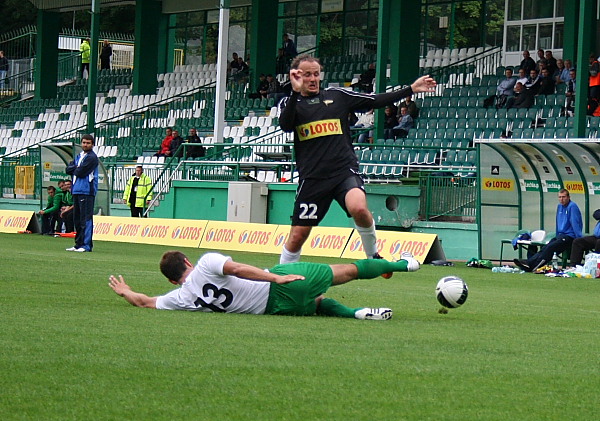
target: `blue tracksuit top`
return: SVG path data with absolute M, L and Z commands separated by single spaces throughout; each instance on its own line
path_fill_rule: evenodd
M 82 152 L 75 157 L 75 160 L 69 163 L 65 172 L 73 177 L 73 184 L 71 192 L 74 195 L 90 195 L 95 196 L 98 189 L 98 167 L 99 161 L 97 156 L 93 151 L 89 151 L 87 154 Z
M 559 204 L 558 203 L 556 217 L 556 235 L 566 235 L 575 238 L 582 237 L 583 225 L 581 212 L 577 204 L 571 200 L 566 206 Z

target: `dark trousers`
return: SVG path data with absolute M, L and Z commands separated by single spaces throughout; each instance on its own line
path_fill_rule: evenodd
M 71 210 L 63 214 L 62 218 L 63 219 L 59 218 L 59 223 L 61 226 L 63 222 L 65 226 L 65 231 L 66 233 L 73 232 L 75 231 L 74 216 L 74 209 L 71 209 Z M 59 225 L 59 229 L 60 231 L 60 227 Z
M 549 264 L 553 257 L 554 253 L 559 254 L 570 248 L 572 244 L 574 239 L 572 237 L 564 235 L 559 235 L 554 238 L 537 253 L 531 257 L 527 259 L 527 263 L 532 269 L 541 264 L 542 260 L 545 262 L 542 264 Z
M 131 217 L 146 217 L 143 212 L 143 208 L 141 207 L 130 206 L 131 213 Z
M 46 213 L 42 215 L 42 234 L 53 234 L 55 231 L 57 213 L 55 211 L 54 213 L 46 214 Z
M 81 78 L 85 77 L 84 76 L 84 71 L 87 70 L 88 77 L 89 77 L 90 67 L 90 63 L 81 63 Z
M 95 197 L 91 195 L 77 195 L 73 195 L 74 210 L 74 221 L 76 234 L 75 239 L 75 248 L 83 248 L 88 251 L 92 251 L 93 245 L 92 241 L 93 229 L 93 214 Z
M 573 266 L 581 264 L 585 251 L 591 250 L 597 253 L 600 253 L 600 238 L 593 236 L 586 236 L 575 239 L 572 244 L 570 259 L 570 265 Z

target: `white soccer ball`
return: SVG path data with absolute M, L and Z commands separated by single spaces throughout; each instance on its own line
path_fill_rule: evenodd
M 440 279 L 436 287 L 436 298 L 441 305 L 448 308 L 455 308 L 459 307 L 466 302 L 468 295 L 468 286 L 462 279 L 456 276 L 447 276 Z

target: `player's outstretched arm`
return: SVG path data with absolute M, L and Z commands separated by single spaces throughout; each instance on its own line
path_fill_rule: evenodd
M 435 80 L 431 77 L 428 74 L 417 79 L 411 86 L 413 93 L 434 92 L 437 84 Z
M 227 261 L 223 267 L 223 275 L 232 275 L 241 278 L 258 281 L 273 282 L 273 283 L 284 284 L 299 280 L 305 279 L 304 276 L 291 274 L 283 276 L 268 272 L 256 267 L 249 265 L 232 261 Z
M 113 290 L 116 294 L 122 297 L 131 304 L 138 307 L 147 308 L 156 308 L 156 303 L 157 297 L 149 297 L 145 294 L 139 293 L 132 291 L 130 287 L 125 282 L 122 276 L 120 274 L 118 280 L 115 276 L 111 275 L 108 280 L 110 280 L 109 285 Z

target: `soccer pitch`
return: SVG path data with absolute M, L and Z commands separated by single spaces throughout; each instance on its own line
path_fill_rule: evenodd
M 0 234 L 0 322 L 2 326 L 0 364 L 0 419 L 9 420 L 347 420 L 589 420 L 597 418 L 600 383 L 600 311 L 598 307 L 600 279 L 548 278 L 541 275 L 493 273 L 489 270 L 468 268 L 460 262 L 456 267 L 433 267 L 425 264 L 417 273 L 396 273 L 392 279 L 362 280 L 331 288 L 328 295 L 350 306 L 388 306 L 394 309 L 394 318 L 384 322 L 314 317 L 294 317 L 159 311 L 132 307 L 107 286 L 109 274 L 122 274 L 134 290 L 157 296 L 174 288 L 158 271 L 158 259 L 169 247 L 95 241 L 93 253 L 67 253 L 73 240 L 35 235 Z M 464 306 L 441 315 L 433 292 L 438 279 L 451 273 L 462 277 L 469 286 L 469 298 Z M 276 265 L 279 256 L 231 252 L 233 259 L 261 267 Z M 195 262 L 204 250 L 181 249 Z M 340 260 L 307 258 L 304 260 L 334 263 Z

